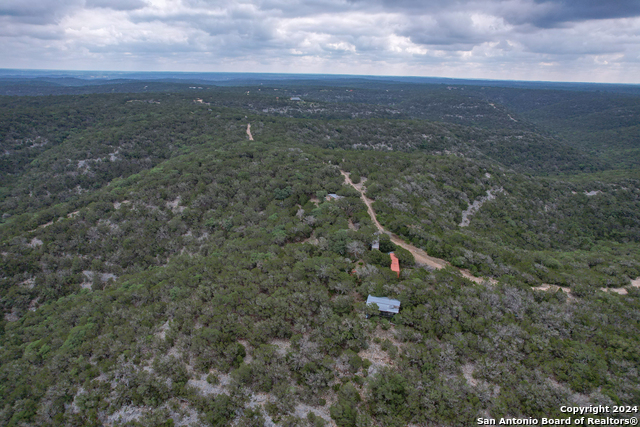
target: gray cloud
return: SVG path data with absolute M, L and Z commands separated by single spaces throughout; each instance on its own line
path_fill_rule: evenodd
M 453 49 L 458 50 L 469 50 L 474 46 L 485 42 L 495 40 L 500 33 L 499 29 L 482 28 L 475 24 L 471 15 L 466 13 L 445 13 L 435 16 L 422 16 L 411 21 L 400 33 L 408 37 L 416 44 L 431 46 L 449 50 Z
M 551 28 L 565 23 L 582 21 L 636 17 L 640 16 L 640 2 L 636 0 L 493 0 L 431 0 L 427 2 L 420 0 L 373 0 L 373 5 L 391 11 L 400 11 L 412 14 L 438 14 L 444 11 L 454 11 L 458 12 L 471 11 L 487 11 L 499 14 L 513 24 L 529 24 L 542 28 Z M 372 4 L 372 0 L 351 0 L 355 4 Z
M 57 21 L 62 17 L 71 12 L 83 6 L 83 0 L 58 1 L 59 0 L 3 0 L 0 4 L 0 17 L 7 18 L 11 18 L 11 22 L 20 22 L 30 24 L 42 25 Z
M 536 4 L 543 6 L 548 6 L 543 13 L 533 19 L 532 22 L 541 27 L 546 28 L 555 26 L 560 23 L 593 20 L 635 17 L 640 16 L 640 2 L 636 0 L 557 0 L 553 1 L 535 0 Z
M 145 2 L 141 0 L 86 0 L 86 6 L 89 8 L 106 8 L 116 10 L 133 10 L 140 9 L 146 6 Z

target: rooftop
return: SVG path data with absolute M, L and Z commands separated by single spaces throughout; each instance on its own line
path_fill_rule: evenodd
M 399 278 L 400 270 L 399 263 L 399 259 L 397 258 L 393 252 L 392 252 L 389 254 L 391 259 L 391 270 L 397 273 Z
M 384 297 L 376 297 L 369 295 L 367 299 L 367 305 L 374 303 L 378 305 L 379 310 L 382 311 L 396 314 L 399 313 L 400 304 L 401 304 L 399 300 L 392 299 Z

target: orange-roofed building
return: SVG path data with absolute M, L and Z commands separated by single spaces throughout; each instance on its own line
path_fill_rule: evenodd
M 398 278 L 400 273 L 399 261 L 397 257 L 396 257 L 394 253 L 390 253 L 391 261 L 391 270 L 395 272 L 397 272 Z

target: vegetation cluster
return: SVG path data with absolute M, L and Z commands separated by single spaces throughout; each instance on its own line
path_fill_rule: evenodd
M 639 104 L 631 95 L 522 89 L 363 84 L 348 92 L 343 87 L 312 84 L 191 89 L 175 84 L 145 84 L 156 92 L 145 93 L 140 82 L 127 82 L 130 92 L 0 98 L 0 309 L 0 425 L 77 426 L 121 425 L 134 426 L 388 426 L 473 425 L 478 417 L 562 417 L 560 406 L 635 405 L 640 401 L 640 289 L 630 282 L 640 276 L 640 184 L 631 142 L 594 152 L 592 140 L 571 139 L 562 114 L 543 128 L 541 110 L 559 108 L 563 99 L 595 100 L 580 116 L 614 114 L 610 103 L 626 102 L 632 110 Z M 346 184 L 341 170 L 363 187 L 380 223 L 388 231 L 449 264 L 440 270 L 427 267 L 377 229 L 358 190 Z M 368 294 L 401 300 L 401 313 L 387 319 L 365 304 Z M 402 271 L 399 277 L 389 269 L 391 250 L 399 257 Z M 612 168 L 611 160 L 628 155 L 624 168 Z M 465 278 L 460 268 L 486 280 L 476 283 Z M 617 125 L 632 137 L 633 122 Z M 287 100 L 294 94 L 302 95 L 303 103 Z M 592 132 L 610 132 L 602 122 Z

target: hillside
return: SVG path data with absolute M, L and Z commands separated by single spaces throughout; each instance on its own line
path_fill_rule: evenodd
M 332 99 L 343 86 L 291 83 L 243 87 L 168 88 L 151 93 L 92 93 L 79 95 L 0 97 L 0 206 L 3 213 L 0 226 L 0 424 L 10 426 L 106 425 L 151 426 L 474 426 L 478 417 L 566 417 L 560 406 L 635 405 L 640 401 L 640 282 L 640 181 L 633 152 L 614 143 L 605 157 L 566 138 L 566 117 L 543 127 L 542 111 L 523 89 L 504 102 L 474 95 L 465 101 L 478 107 L 459 109 L 460 95 L 436 85 L 417 85 L 406 97 L 402 84 L 385 101 L 386 88 L 366 86 L 362 98 Z M 366 194 L 381 226 L 409 245 L 443 260 L 441 270 L 425 264 L 378 231 L 363 200 L 341 171 Z M 387 319 L 365 304 L 368 294 L 401 300 L 401 313 Z M 390 272 L 390 250 L 400 258 L 401 275 Z M 611 131 L 605 123 L 592 121 L 592 133 Z M 595 110 L 600 95 L 579 91 L 584 103 L 593 98 Z M 299 103 L 274 93 L 306 94 Z M 616 167 L 609 160 L 625 155 L 630 161 Z M 615 417 L 638 417 L 635 411 Z M 451 119 L 453 110 L 468 111 Z

